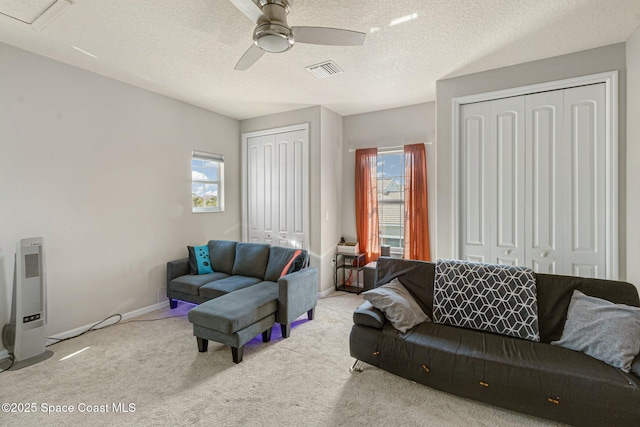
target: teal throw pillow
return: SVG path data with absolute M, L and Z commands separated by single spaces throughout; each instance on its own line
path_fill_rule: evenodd
M 209 249 L 208 245 L 204 245 L 202 246 L 188 246 L 189 256 L 189 261 L 190 273 L 198 275 L 203 274 L 213 273 L 211 265 Z

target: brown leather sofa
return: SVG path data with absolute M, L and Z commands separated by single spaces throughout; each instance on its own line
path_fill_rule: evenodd
M 427 322 L 422 323 L 404 333 L 399 332 L 386 319 L 383 313 L 366 302 L 355 311 L 350 339 L 350 355 L 358 360 L 436 389 L 528 414 L 579 426 L 640 426 L 640 357 L 636 357 L 631 373 L 626 373 L 584 354 L 549 344 L 561 337 L 572 292 L 577 289 L 588 295 L 631 306 L 640 306 L 637 290 L 633 285 L 623 282 L 556 275 L 536 274 L 537 301 L 540 343 L 486 332 Z M 376 287 L 397 277 L 427 315 L 432 318 L 435 263 L 384 258 L 378 259 Z

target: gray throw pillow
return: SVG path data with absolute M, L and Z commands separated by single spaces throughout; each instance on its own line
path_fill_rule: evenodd
M 397 279 L 394 279 L 387 284 L 363 293 L 363 297 L 375 307 L 383 312 L 385 316 L 394 327 L 403 333 L 420 323 L 430 320 L 411 295 Z
M 636 355 L 640 352 L 640 308 L 621 304 L 615 304 L 606 300 L 589 296 L 575 289 L 568 310 L 566 323 L 560 340 L 551 342 L 550 344 L 582 352 L 628 373 Z

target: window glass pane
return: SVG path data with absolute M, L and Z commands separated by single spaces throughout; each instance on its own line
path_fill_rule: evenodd
M 218 184 L 205 184 L 204 199 L 204 205 L 207 207 L 218 207 Z
M 204 178 L 204 172 L 203 161 L 198 159 L 192 159 L 192 180 L 203 180 Z
M 192 207 L 204 207 L 205 185 L 200 183 L 192 183 Z
M 403 248 L 404 228 L 404 152 L 378 153 L 377 174 L 379 227 L 380 239 L 381 244 L 388 245 L 394 248 Z
M 214 181 L 218 181 L 218 175 L 219 177 L 218 170 L 218 164 L 217 162 L 209 161 L 205 161 L 203 170 L 204 176 L 204 180 Z

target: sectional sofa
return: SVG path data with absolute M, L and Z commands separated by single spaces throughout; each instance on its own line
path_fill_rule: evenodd
M 242 361 L 244 344 L 261 333 L 265 342 L 269 340 L 272 327 L 276 322 L 280 324 L 283 338 L 289 338 L 293 320 L 306 313 L 309 320 L 313 319 L 316 305 L 318 288 L 317 269 L 309 266 L 308 251 L 261 244 L 219 240 L 210 240 L 206 246 L 209 255 L 204 262 L 207 268 L 205 273 L 197 274 L 197 262 L 189 257 L 167 262 L 167 294 L 172 308 L 176 308 L 178 300 L 199 304 L 187 314 L 192 323 L 200 352 L 206 351 L 208 339 L 231 346 L 234 363 Z

